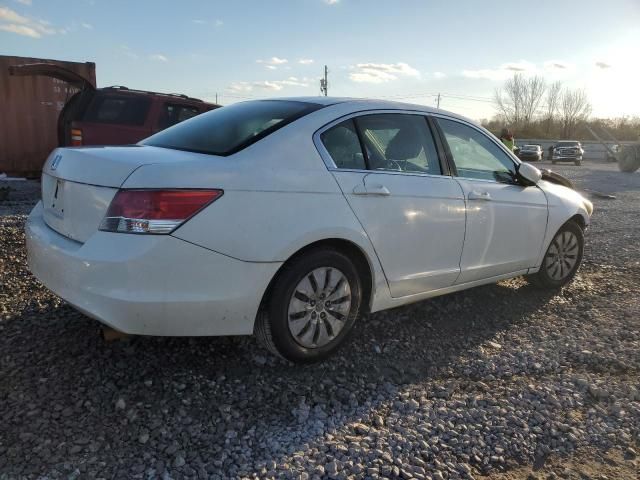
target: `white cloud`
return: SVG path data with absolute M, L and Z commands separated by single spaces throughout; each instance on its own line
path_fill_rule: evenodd
M 1 30 L 17 34 L 34 38 L 40 38 L 41 34 L 32 28 L 24 25 L 10 24 L 0 24 L 0 30 Z
M 596 63 L 595 61 L 595 66 L 599 68 L 600 69 L 608 69 L 612 67 L 611 65 L 605 62 L 601 61 L 597 61 Z
M 274 56 L 267 60 L 256 60 L 256 63 L 271 65 L 277 66 L 278 65 L 282 65 L 288 63 L 288 59 L 281 58 Z
M 563 70 L 571 68 L 571 65 L 565 62 L 556 60 L 552 60 L 544 63 L 544 68 L 548 70 Z
M 23 5 L 30 6 L 32 5 L 32 0 L 13 0 Z
M 51 27 L 50 22 L 43 20 L 39 20 L 23 16 L 11 9 L 7 7 L 0 6 L 0 30 L 6 31 L 33 38 L 40 38 L 44 35 L 49 35 L 62 32 Z
M 386 64 L 364 63 L 350 67 L 354 71 L 349 76 L 352 81 L 360 83 L 383 83 L 398 79 L 399 76 L 408 77 L 420 77 L 420 73 L 416 69 L 405 63 L 400 62 L 393 64 Z
M 88 30 L 92 30 L 93 29 L 93 25 L 88 23 L 81 23 L 81 26 L 86 29 Z
M 309 87 L 311 79 L 307 78 L 299 78 L 291 76 L 284 80 L 271 80 L 248 82 L 237 82 L 233 83 L 229 86 L 228 90 L 235 93 L 247 93 L 256 90 L 280 91 L 287 87 Z
M 441 79 L 446 78 L 446 74 L 442 72 L 438 71 L 437 71 L 433 73 L 433 77 L 437 79 Z
M 270 70 L 276 70 L 277 68 L 276 66 L 272 65 L 266 65 L 265 67 Z
M 490 69 L 467 70 L 463 70 L 462 75 L 468 78 L 496 80 L 503 80 L 510 77 L 515 73 L 531 74 L 537 72 L 537 68 L 535 64 L 522 60 L 518 62 L 512 62 L 503 64 L 496 68 Z
M 136 59 L 140 57 L 136 54 L 136 53 L 132 51 L 128 45 L 124 44 L 123 43 L 120 47 L 122 54 L 132 59 Z
M 194 19 L 191 21 L 195 24 L 203 25 L 207 25 L 210 24 L 216 27 L 219 27 L 225 24 L 223 21 L 219 19 L 213 20 L 215 21 L 210 21 L 202 19 Z
M 324 0 L 325 3 L 329 5 L 333 5 L 338 4 L 340 0 Z
M 298 63 L 304 65 L 309 65 L 314 63 L 314 60 L 312 59 L 308 59 L 304 58 L 298 60 Z
M 161 54 L 154 54 L 149 57 L 151 60 L 163 62 L 168 62 L 168 58 L 165 56 Z

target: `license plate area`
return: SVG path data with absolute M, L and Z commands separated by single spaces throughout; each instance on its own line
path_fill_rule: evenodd
M 50 199 L 48 207 L 50 213 L 57 217 L 61 219 L 64 217 L 64 198 L 65 182 L 57 178 L 52 186 Z

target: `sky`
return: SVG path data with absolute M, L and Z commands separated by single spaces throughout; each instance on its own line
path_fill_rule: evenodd
M 98 86 L 123 85 L 133 88 L 185 94 L 225 104 L 247 99 L 320 94 L 319 81 L 325 65 L 329 66 L 329 95 L 381 98 L 435 106 L 440 92 L 440 107 L 479 120 L 496 114 L 492 99 L 495 90 L 512 74 L 542 75 L 549 81 L 561 80 L 566 87 L 586 89 L 596 117 L 640 116 L 640 0 L 515 0 L 511 1 L 481 0 L 174 0 L 0 0 L 0 54 L 96 63 Z

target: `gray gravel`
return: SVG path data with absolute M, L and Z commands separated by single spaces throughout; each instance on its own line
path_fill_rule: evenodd
M 137 338 L 106 344 L 97 336 L 98 324 L 71 309 L 44 288 L 26 271 L 23 230 L 25 215 L 38 193 L 37 182 L 22 183 L 0 207 L 0 479 L 9 478 L 422 478 L 440 479 L 493 477 L 498 478 L 602 478 L 604 470 L 614 468 L 613 478 L 637 478 L 640 440 L 640 174 L 620 174 L 611 165 L 587 163 L 581 167 L 559 166 L 554 169 L 574 179 L 580 188 L 616 194 L 616 199 L 593 198 L 596 210 L 587 238 L 584 266 L 574 282 L 560 292 L 535 291 L 520 278 L 376 314 L 357 324 L 350 346 L 325 363 L 305 367 L 289 365 L 269 355 L 250 338 L 205 338 L 191 339 Z M 595 470 L 585 473 L 585 463 L 571 460 L 596 457 L 617 451 L 617 460 L 596 463 Z

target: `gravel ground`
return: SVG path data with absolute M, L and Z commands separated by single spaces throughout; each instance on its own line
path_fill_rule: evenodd
M 559 166 L 554 169 L 573 179 L 580 188 L 615 194 L 615 200 L 592 195 L 596 211 L 588 235 L 584 266 L 572 284 L 559 292 L 541 292 L 519 278 L 372 315 L 357 325 L 350 345 L 324 364 L 296 367 L 271 357 L 250 338 L 208 338 L 190 339 L 136 338 L 106 344 L 97 336 L 98 324 L 71 309 L 44 288 L 26 271 L 23 229 L 25 216 L 38 194 L 37 182 L 11 183 L 17 189 L 0 208 L 0 479 L 9 478 L 432 478 L 515 478 L 638 478 L 640 443 L 640 174 L 621 174 L 612 165 L 587 163 L 581 167 Z

